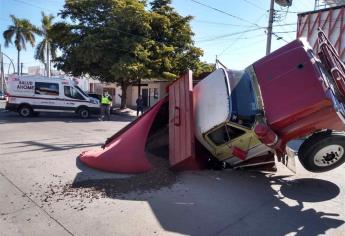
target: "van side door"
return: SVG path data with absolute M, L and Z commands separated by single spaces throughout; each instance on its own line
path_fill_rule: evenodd
M 34 100 L 34 104 L 33 105 L 34 109 L 38 110 L 42 109 L 43 110 L 62 110 L 64 106 L 64 102 L 60 95 L 60 89 L 59 91 L 60 86 L 59 83 L 49 82 L 35 82 Z

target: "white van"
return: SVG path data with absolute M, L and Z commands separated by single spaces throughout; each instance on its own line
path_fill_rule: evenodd
M 12 111 L 18 112 L 21 117 L 28 117 L 37 114 L 42 111 L 47 112 L 74 112 L 82 118 L 88 118 L 91 114 L 95 114 L 99 113 L 100 107 L 99 101 L 97 99 L 90 97 L 77 86 L 73 80 L 66 78 L 51 78 L 40 76 L 15 76 L 8 79 L 7 90 L 6 109 Z

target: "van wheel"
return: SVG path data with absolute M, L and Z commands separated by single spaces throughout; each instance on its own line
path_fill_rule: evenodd
M 323 172 L 331 170 L 339 166 L 345 162 L 345 135 L 337 134 L 329 132 L 320 134 L 314 135 L 308 138 L 302 145 L 298 153 L 299 160 L 305 169 L 312 172 Z
M 84 119 L 89 118 L 90 114 L 88 109 L 86 108 L 80 108 L 78 112 L 79 116 Z
M 32 108 L 28 105 L 23 105 L 19 107 L 18 112 L 20 116 L 24 117 L 28 117 L 32 116 L 33 112 Z

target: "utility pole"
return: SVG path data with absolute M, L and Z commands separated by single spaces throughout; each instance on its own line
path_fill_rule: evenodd
M 4 72 L 3 59 L 3 55 L 1 49 L 1 44 L 0 46 L 0 65 L 1 81 L 1 92 L 4 93 Z
M 266 55 L 267 55 L 271 52 L 271 48 L 272 32 L 273 25 L 274 13 L 274 0 L 271 0 L 269 14 L 269 20 L 267 30 L 267 40 L 266 51 Z
M 50 42 L 49 44 L 48 40 L 46 40 L 46 75 L 47 77 L 51 77 L 50 62 Z

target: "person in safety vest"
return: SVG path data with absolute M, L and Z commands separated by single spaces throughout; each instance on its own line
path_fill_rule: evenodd
M 104 92 L 101 98 L 101 109 L 100 120 L 104 120 L 105 117 L 109 122 L 110 118 L 110 110 L 112 102 L 112 100 L 108 93 L 106 92 Z

